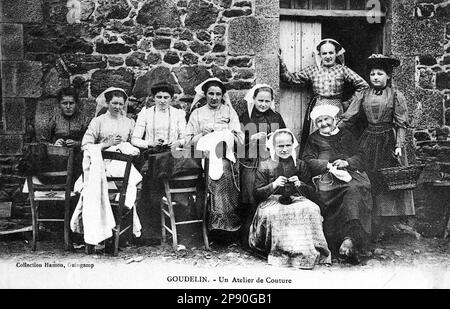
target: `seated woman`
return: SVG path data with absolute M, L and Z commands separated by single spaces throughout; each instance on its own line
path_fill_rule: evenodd
M 363 249 L 371 232 L 371 218 L 372 202 L 370 181 L 364 170 L 362 156 L 357 143 L 351 132 L 336 127 L 336 117 L 339 112 L 339 108 L 331 105 L 315 106 L 311 114 L 311 118 L 319 130 L 311 134 L 307 142 L 303 158 L 308 164 L 313 174 L 315 182 L 323 208 L 322 213 L 324 217 L 324 232 L 333 251 L 337 251 L 337 247 L 340 243 L 339 253 L 351 263 L 359 263 L 358 252 Z
M 256 173 L 255 188 L 255 198 L 260 202 L 250 228 L 249 241 L 250 247 L 258 251 L 268 254 L 268 264 L 291 266 L 307 269 L 312 269 L 316 263 L 331 263 L 331 255 L 322 228 L 322 219 L 319 206 L 308 199 L 312 190 L 312 184 L 309 170 L 305 162 L 296 159 L 296 150 L 298 143 L 292 132 L 287 129 L 279 129 L 272 134 L 267 144 L 270 149 L 271 159 L 262 161 Z
M 170 105 L 173 98 L 174 92 L 173 86 L 167 83 L 158 83 L 151 88 L 151 92 L 154 98 L 155 105 L 151 107 L 145 107 L 139 112 L 132 136 L 131 143 L 135 146 L 144 149 L 166 145 L 169 147 L 184 146 L 184 136 L 186 125 L 186 115 L 183 110 L 175 108 Z
M 241 174 L 241 212 L 244 225 L 242 230 L 243 242 L 244 246 L 248 246 L 248 234 L 250 225 L 257 205 L 253 195 L 256 170 L 260 162 L 269 159 L 269 154 L 266 148 L 266 141 L 269 134 L 280 128 L 286 128 L 285 124 L 281 115 L 275 111 L 274 95 L 274 91 L 269 85 L 257 84 L 246 94 L 245 99 L 247 103 L 247 111 L 240 116 L 241 127 L 245 135 L 245 152 L 244 156 L 240 156 Z
M 40 143 L 56 145 L 57 146 L 74 148 L 74 180 L 81 174 L 81 163 L 82 157 L 80 149 L 82 139 L 88 125 L 88 119 L 80 112 L 78 92 L 72 87 L 67 87 L 59 90 L 57 95 L 58 111 L 52 115 L 48 121 L 44 122 L 41 126 L 37 126 L 37 138 Z M 43 163 L 32 162 L 28 162 L 26 171 L 34 175 L 39 173 L 44 168 L 46 158 L 42 158 Z M 61 168 L 65 168 L 67 161 L 60 161 L 56 160 L 56 162 L 51 162 Z M 33 183 L 40 184 L 47 179 L 39 179 L 33 175 Z M 26 182 L 23 191 L 25 193 L 29 192 Z
M 59 110 L 59 112 L 53 115 L 47 123 L 42 127 L 39 138 L 40 141 L 50 143 L 59 146 L 73 147 L 79 149 L 81 145 L 81 141 L 88 125 L 88 119 L 82 115 L 79 109 L 79 102 L 78 93 L 73 87 L 67 87 L 60 90 L 57 95 Z
M 135 127 L 132 135 L 131 142 L 134 146 L 147 150 L 152 153 L 161 153 L 161 155 L 151 158 L 153 164 L 149 164 L 146 155 L 141 156 L 144 161 L 140 172 L 144 175 L 142 187 L 145 189 L 142 192 L 141 202 L 138 207 L 139 214 L 142 219 L 143 228 L 142 232 L 141 243 L 158 243 L 160 238 L 161 224 L 159 212 L 160 200 L 164 191 L 163 185 L 161 179 L 171 175 L 174 171 L 175 165 L 175 159 L 169 151 L 172 148 L 184 145 L 184 137 L 186 126 L 186 116 L 185 111 L 171 106 L 175 91 L 172 85 L 165 83 L 159 83 L 154 85 L 151 89 L 155 105 L 150 107 L 143 107 L 138 115 Z M 149 171 L 149 165 L 151 165 L 151 171 Z
M 197 98 L 206 97 L 207 104 L 192 111 L 186 129 L 186 143 L 197 145 L 195 149 L 203 151 L 208 150 L 210 155 L 209 178 L 208 184 L 211 195 L 211 201 L 208 216 L 208 229 L 213 232 L 211 236 L 217 240 L 231 240 L 237 236 L 237 232 L 229 235 L 220 232 L 236 232 L 241 228 L 241 221 L 237 211 L 239 195 L 239 171 L 233 151 L 234 143 L 243 144 L 243 137 L 238 116 L 236 112 L 231 105 L 224 85 L 218 78 L 211 78 L 196 87 Z M 225 141 L 226 147 L 221 148 L 227 152 L 222 156 L 219 150 L 219 158 L 216 153 L 216 145 L 223 146 Z
M 127 95 L 124 90 L 120 88 L 110 87 L 99 96 L 99 100 L 105 100 L 108 107 L 108 111 L 92 120 L 82 140 L 82 148 L 84 152 L 83 164 L 84 178 L 81 192 L 82 196 L 72 218 L 71 226 L 73 231 L 81 233 L 84 228 L 84 237 L 87 244 L 96 245 L 100 242 L 112 236 L 111 230 L 115 225 L 114 217 L 104 192 L 106 176 L 121 177 L 125 171 L 125 162 L 102 160 L 101 155 L 101 150 L 120 151 L 126 154 L 135 155 L 139 154 L 139 150 L 129 144 L 134 127 L 134 120 L 127 118 L 125 111 L 125 103 L 127 99 Z M 134 205 L 136 197 L 137 186 L 143 178 L 133 166 L 130 173 L 125 202 L 125 206 L 131 209 Z M 140 223 L 134 210 L 133 232 L 136 236 L 140 236 Z M 98 188 L 100 192 L 94 191 L 94 187 Z M 93 212 L 91 207 L 98 210 Z M 82 217 L 82 224 L 79 222 Z

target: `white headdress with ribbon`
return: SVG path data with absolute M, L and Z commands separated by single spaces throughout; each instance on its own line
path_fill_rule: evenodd
M 128 96 L 125 91 L 121 88 L 115 87 L 109 87 L 100 94 L 96 99 L 97 106 L 96 107 L 95 116 L 96 118 L 98 114 L 105 106 L 107 109 L 108 105 L 108 102 L 107 104 L 105 94 L 112 91 L 119 91 L 125 94 L 125 103 L 123 111 L 123 112 L 126 116 L 127 110 L 127 102 Z
M 319 51 L 317 47 L 320 46 L 326 42 L 329 42 L 335 45 L 337 45 L 341 47 L 341 48 L 336 54 L 337 59 L 339 59 L 342 65 L 345 65 L 345 55 L 344 55 L 346 51 L 345 50 L 340 43 L 333 39 L 331 39 L 327 38 L 320 41 L 317 45 L 315 51 L 315 58 L 316 64 L 319 68 L 321 66 L 322 60 L 320 56 L 320 48 Z
M 196 93 L 193 101 L 190 108 L 191 113 L 194 106 L 195 106 L 197 102 L 204 98 L 205 98 L 205 94 L 203 90 L 202 89 L 203 85 L 211 81 L 216 81 L 222 84 L 224 83 L 218 78 L 213 77 L 215 78 L 210 78 L 201 83 L 195 87 L 195 91 Z M 226 105 L 228 105 L 232 107 L 231 101 L 227 92 L 223 95 L 223 99 Z
M 276 154 L 275 150 L 274 137 L 283 132 L 290 134 L 292 136 L 293 144 L 291 155 L 294 160 L 294 163 L 296 167 L 296 162 L 297 154 L 296 150 L 299 145 L 298 141 L 293 133 L 290 129 L 285 128 L 283 129 L 279 129 L 274 132 L 270 134 L 268 140 L 266 144 L 267 149 L 269 149 L 271 159 L 275 161 L 276 159 Z
M 244 99 L 247 103 L 247 106 L 249 117 L 251 117 L 251 114 L 253 110 L 255 104 L 254 101 L 254 95 L 256 90 L 260 88 L 267 88 L 265 87 L 272 89 L 272 94 L 273 92 L 273 88 L 270 86 L 266 84 L 257 84 L 248 91 L 244 98 Z M 270 107 L 274 112 L 275 110 L 275 102 L 272 97 L 272 103 L 271 101 Z

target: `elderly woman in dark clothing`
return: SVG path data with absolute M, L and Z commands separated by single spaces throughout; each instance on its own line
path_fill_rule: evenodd
M 336 252 L 339 244 L 339 253 L 351 263 L 359 263 L 358 253 L 367 245 L 368 237 L 371 232 L 371 219 L 372 201 L 370 181 L 367 175 L 364 171 L 363 156 L 352 133 L 347 130 L 341 130 L 336 127 L 336 117 L 339 112 L 337 107 L 331 105 L 315 106 L 311 114 L 311 118 L 319 129 L 308 138 L 303 158 L 310 167 L 319 196 L 324 218 L 324 231 L 331 248 Z
M 322 218 L 319 206 L 310 200 L 312 191 L 312 186 L 309 168 L 305 162 L 297 159 L 296 150 L 298 143 L 291 131 L 287 129 L 279 129 L 272 134 L 268 142 L 270 150 L 270 159 L 260 162 L 256 175 L 255 186 L 255 198 L 260 203 L 254 216 L 249 235 L 249 244 L 252 249 L 268 254 L 268 263 L 276 265 L 289 266 L 308 269 L 312 269 L 316 263 L 331 263 L 331 255 L 322 228 Z
M 247 103 L 247 111 L 240 116 L 241 127 L 245 135 L 245 152 L 244 156 L 240 156 L 241 174 L 241 209 L 243 222 L 242 233 L 244 246 L 247 246 L 248 231 L 250 223 L 257 206 L 253 195 L 256 170 L 260 162 L 269 158 L 269 153 L 266 148 L 266 142 L 268 135 L 278 129 L 285 128 L 285 124 L 281 115 L 275 111 L 274 96 L 274 91 L 269 85 L 261 84 L 257 84 L 246 94 L 245 99 Z

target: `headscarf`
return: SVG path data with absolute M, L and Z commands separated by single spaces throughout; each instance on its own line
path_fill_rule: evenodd
M 108 107 L 108 102 L 107 104 L 105 94 L 112 91 L 119 91 L 125 94 L 125 103 L 123 111 L 124 113 L 122 114 L 126 115 L 127 111 L 128 100 L 128 96 L 125 91 L 121 88 L 115 87 L 109 87 L 100 94 L 96 99 L 97 107 L 96 105 L 95 117 L 97 117 L 99 112 L 103 109 L 103 108 Z
M 205 84 L 211 81 L 215 81 L 220 83 L 223 84 L 221 80 L 217 78 L 209 78 L 195 87 L 195 90 L 196 94 L 190 108 L 191 113 L 197 102 L 206 97 L 206 96 L 202 88 L 204 84 Z M 223 99 L 225 103 L 225 105 L 232 107 L 231 101 L 227 92 L 226 91 L 223 95 Z
M 336 56 L 339 61 L 340 59 L 341 64 L 345 66 L 345 57 L 344 55 L 346 51 L 345 50 L 340 43 L 333 39 L 327 38 L 322 40 L 317 44 L 315 54 L 315 58 L 316 64 L 319 68 L 321 65 L 322 60 L 320 56 L 320 48 L 323 44 L 327 43 L 331 43 L 336 46 L 340 47 L 339 51 L 336 50 Z
M 319 105 L 315 106 L 311 112 L 310 116 L 311 120 L 315 123 L 316 119 L 321 116 L 329 116 L 335 119 L 338 114 L 340 110 L 338 106 L 327 104 L 323 104 L 325 105 Z
M 279 134 L 284 132 L 288 133 L 292 136 L 293 144 L 291 155 L 293 159 L 295 167 L 297 163 L 296 160 L 297 154 L 296 149 L 299 145 L 299 144 L 295 136 L 290 129 L 284 128 L 286 129 L 278 129 L 274 132 L 270 134 L 269 133 L 269 138 L 266 144 L 266 146 L 269 150 L 271 159 L 275 161 L 276 161 L 276 155 L 274 141 L 274 137 Z
M 266 84 L 257 84 L 248 91 L 244 98 L 244 99 L 247 103 L 247 107 L 249 116 L 251 119 L 251 115 L 255 104 L 254 101 L 254 95 L 257 89 L 262 88 L 267 88 L 265 87 L 272 89 L 272 94 L 273 92 L 273 88 L 270 86 Z M 275 102 L 272 97 L 272 101 L 270 107 L 274 112 L 275 110 Z

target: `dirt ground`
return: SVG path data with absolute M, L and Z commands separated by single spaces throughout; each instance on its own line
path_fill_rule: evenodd
M 334 258 L 331 266 L 316 266 L 313 271 L 278 267 L 267 265 L 265 258 L 242 248 L 238 245 L 222 246 L 212 243 L 210 251 L 206 251 L 200 239 L 183 244 L 179 251 L 175 251 L 167 244 L 148 246 L 129 245 L 121 249 L 118 257 L 113 257 L 100 251 L 93 255 L 86 255 L 83 247 L 78 247 L 72 252 L 62 251 L 62 233 L 44 233 L 36 252 L 32 252 L 29 240 L 29 234 L 0 237 L 0 278 L 0 287 L 74 287 L 84 287 L 93 288 L 109 286 L 116 287 L 185 288 L 187 287 L 218 288 L 348 288 L 450 288 L 450 239 L 428 238 L 417 239 L 410 235 L 392 235 L 386 240 L 371 244 L 360 265 L 354 266 Z M 38 269 L 21 265 L 21 263 L 60 263 L 66 266 L 57 272 L 52 268 Z M 71 279 L 75 273 L 65 267 L 70 263 L 81 264 L 85 263 L 95 265 L 91 270 L 76 268 L 76 280 Z M 208 283 L 197 282 L 196 279 L 185 279 L 186 276 L 207 277 Z M 112 269 L 120 279 L 112 282 L 106 278 Z M 273 276 L 281 277 L 292 282 L 271 282 Z M 247 277 L 250 282 L 235 280 L 239 276 Z M 265 281 L 255 286 L 257 277 Z M 35 284 L 36 275 L 41 279 Z

